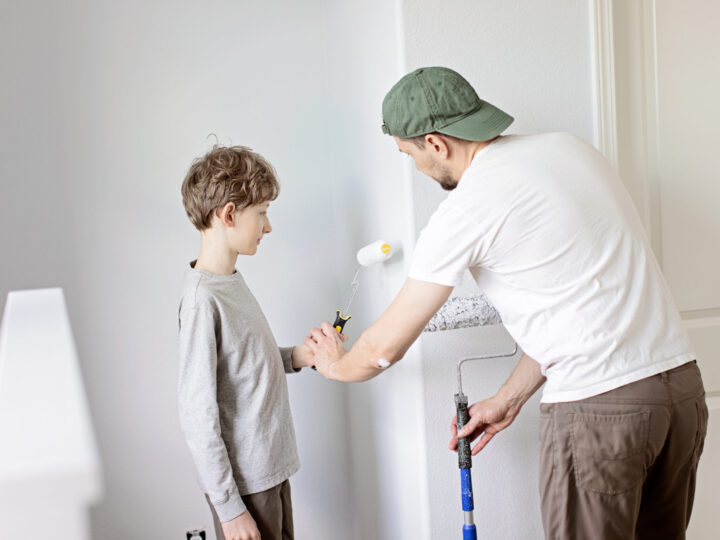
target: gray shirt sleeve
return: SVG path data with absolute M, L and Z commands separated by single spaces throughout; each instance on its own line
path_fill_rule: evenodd
M 226 522 L 242 514 L 246 509 L 235 481 L 226 446 L 221 434 L 217 393 L 217 347 L 212 306 L 196 306 L 181 307 L 179 342 L 180 366 L 178 396 L 181 425 L 202 485 L 216 510 L 221 522 Z
M 296 373 L 302 370 L 300 368 L 293 368 L 292 361 L 292 353 L 293 347 L 279 347 L 280 352 L 282 359 L 285 373 Z

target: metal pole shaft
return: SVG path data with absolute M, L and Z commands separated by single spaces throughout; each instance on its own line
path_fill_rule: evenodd
M 508 353 L 502 354 L 487 355 L 483 356 L 467 357 L 460 360 L 457 365 L 457 372 L 458 394 L 463 394 L 462 389 L 461 368 L 462 364 L 468 361 L 481 360 L 500 358 L 510 357 L 514 356 L 517 352 L 518 348 L 517 343 L 514 343 L 514 347 L 512 351 Z

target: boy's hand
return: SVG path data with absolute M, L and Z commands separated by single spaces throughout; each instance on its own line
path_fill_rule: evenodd
M 298 345 L 293 347 L 292 352 L 292 365 L 295 369 L 312 366 L 313 364 L 312 360 L 313 356 L 312 350 L 306 345 Z
M 222 529 L 226 540 L 261 540 L 261 535 L 253 518 L 248 510 L 247 510 L 237 517 L 229 521 L 222 523 Z
M 341 335 L 331 326 L 329 322 L 323 322 L 321 329 L 313 328 L 309 337 L 305 338 L 305 345 L 309 347 L 313 355 L 312 363 L 320 373 L 331 380 L 331 366 L 341 358 L 346 352 L 343 343 L 347 338 L 347 336 Z

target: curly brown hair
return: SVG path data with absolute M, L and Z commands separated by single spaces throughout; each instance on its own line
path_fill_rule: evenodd
M 226 146 L 216 145 L 203 156 L 192 162 L 181 188 L 184 208 L 190 220 L 197 229 L 202 231 L 210 227 L 213 214 L 231 201 L 239 209 L 277 199 L 280 187 L 273 166 L 262 156 L 243 146 Z

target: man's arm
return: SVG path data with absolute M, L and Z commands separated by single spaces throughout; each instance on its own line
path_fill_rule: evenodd
M 421 333 L 430 319 L 449 297 L 453 287 L 408 278 L 399 293 L 381 317 L 363 333 L 349 352 L 345 353 L 341 338 L 328 322 L 322 324 L 322 330 L 314 328 L 304 342 L 312 351 L 314 355 L 313 362 L 317 369 L 329 379 L 350 382 L 369 380 L 402 358 L 407 350 Z
M 457 418 L 453 417 L 451 424 L 451 432 L 452 436 L 449 447 L 454 451 L 457 447 L 458 437 L 469 437 L 471 441 L 480 436 L 480 441 L 472 448 L 472 456 L 481 451 L 496 434 L 510 425 L 519 413 L 522 406 L 537 390 L 544 383 L 545 379 L 541 372 L 539 363 L 524 353 L 510 376 L 495 396 L 474 404 L 468 409 L 470 419 L 458 434 L 457 429 Z

